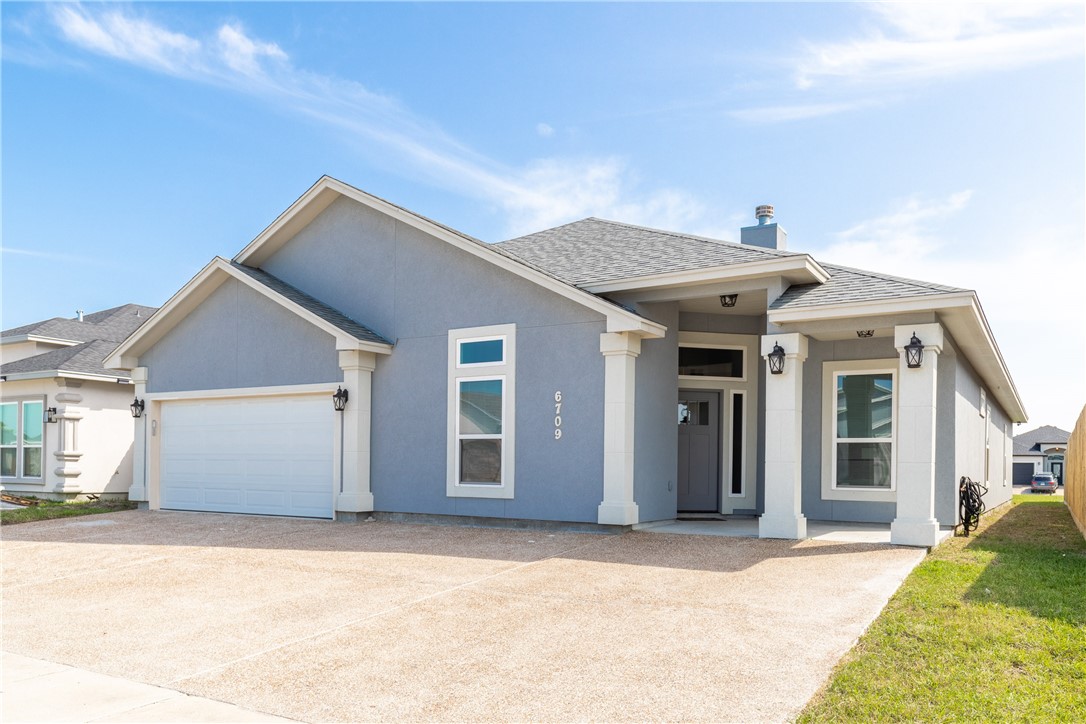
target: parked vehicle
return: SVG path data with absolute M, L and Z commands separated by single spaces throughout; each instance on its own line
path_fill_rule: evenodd
M 1032 476 L 1030 486 L 1031 493 L 1047 492 L 1045 493 L 1054 494 L 1057 488 L 1057 481 L 1052 473 L 1037 473 Z

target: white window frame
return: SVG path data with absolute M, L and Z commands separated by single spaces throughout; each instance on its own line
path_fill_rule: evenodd
M 44 483 L 46 464 L 45 455 L 47 426 L 44 421 L 44 417 L 47 401 L 44 396 L 34 396 L 25 398 L 3 399 L 2 404 L 12 404 L 16 406 L 16 437 L 14 445 L 2 446 L 6 448 L 11 447 L 16 449 L 15 476 L 3 475 L 2 479 L 6 481 L 16 481 L 32 483 Z M 23 439 L 24 433 L 24 406 L 28 403 L 41 405 L 42 423 L 42 439 L 40 445 L 29 445 L 30 448 L 41 450 L 40 467 L 42 472 L 41 476 L 24 476 L 24 453 L 26 446 Z
M 823 410 L 822 483 L 822 499 L 876 502 L 896 502 L 897 438 L 899 422 L 898 359 L 872 360 L 831 361 L 823 363 Z M 845 438 L 849 441 L 859 442 L 870 441 L 891 444 L 890 466 L 890 488 L 880 488 L 838 487 L 836 483 L 837 409 L 837 378 L 842 375 L 858 375 L 863 374 L 890 374 L 892 382 L 891 422 L 892 432 L 890 438 Z
M 510 499 L 514 498 L 516 389 L 515 384 L 515 346 L 516 324 L 508 324 L 449 330 L 448 338 L 447 497 L 458 497 Z M 502 435 L 460 435 L 459 424 L 460 382 L 483 380 L 502 379 Z M 501 484 L 481 483 L 464 483 L 460 481 L 460 439 L 501 439 Z M 498 339 L 503 340 L 503 359 L 499 362 L 474 363 L 460 364 L 461 344 L 480 341 L 492 341 Z

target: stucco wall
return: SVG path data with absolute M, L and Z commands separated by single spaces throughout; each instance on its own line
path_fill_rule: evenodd
M 1007 415 L 987 391 L 984 392 L 989 412 L 987 416 L 982 415 L 982 382 L 968 361 L 958 352 L 955 382 L 955 447 L 956 455 L 955 482 L 963 475 L 988 485 L 988 493 L 984 496 L 986 507 L 990 509 L 1009 501 L 1013 493 L 1011 467 L 1013 449 L 1011 437 L 1012 426 Z M 985 440 L 986 428 L 988 436 L 988 447 L 986 451 Z M 986 452 L 988 456 L 986 477 Z
M 61 388 L 53 378 L 5 382 L 3 388 L 3 400 L 44 399 L 44 408 L 66 406 L 77 411 L 83 416 L 78 425 L 78 450 L 84 454 L 75 465 L 82 471 L 78 477 L 68 479 L 70 485 L 78 486 L 81 494 L 126 494 L 132 482 L 133 419 L 129 409 L 134 387 L 113 382 L 71 381 L 69 387 Z M 39 482 L 29 480 L 3 479 L 2 489 L 20 493 L 47 496 L 66 481 L 55 473 L 58 463 L 54 454 L 59 447 L 59 423 L 43 424 L 43 480 Z M 79 395 L 82 399 L 77 403 L 57 403 L 56 394 L 61 391 Z
M 678 387 L 678 305 L 674 302 L 637 305 L 635 311 L 668 327 L 666 338 L 642 341 L 641 354 L 636 361 L 635 395 L 636 405 L 635 430 L 635 500 L 638 504 L 640 521 L 645 522 L 675 518 L 677 503 L 677 441 L 676 410 Z
M 606 324 L 603 316 L 435 238 L 347 199 L 339 199 L 262 265 L 265 270 L 308 292 L 395 342 L 392 355 L 378 357 L 372 392 L 372 488 L 379 511 L 595 522 L 602 497 L 604 360 L 598 347 Z M 447 497 L 446 481 L 448 330 L 509 323 L 517 324 L 515 497 L 510 500 Z M 563 391 L 562 439 L 554 440 L 554 392 Z
M 140 365 L 149 368 L 147 391 L 152 393 L 188 390 L 206 390 L 331 382 L 342 380 L 334 338 L 241 282 L 230 278 L 217 288 L 207 299 L 140 358 Z

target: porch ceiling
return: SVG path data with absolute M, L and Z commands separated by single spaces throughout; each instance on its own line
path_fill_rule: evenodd
M 726 315 L 755 316 L 765 315 L 768 307 L 766 289 L 739 292 L 736 306 L 731 308 L 722 307 L 719 294 L 679 300 L 679 308 L 680 312 L 690 312 Z

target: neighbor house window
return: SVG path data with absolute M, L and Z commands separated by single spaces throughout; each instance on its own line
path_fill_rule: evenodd
M 0 403 L 0 476 L 14 478 L 25 478 L 41 480 L 42 476 L 43 422 L 44 403 L 40 399 L 31 401 L 15 401 Z
M 515 324 L 486 327 L 453 330 L 449 331 L 449 434 L 447 495 L 459 497 L 513 498 L 513 433 L 515 389 Z
M 834 374 L 834 401 L 835 419 L 833 449 L 833 488 L 859 490 L 892 490 L 894 486 L 893 465 L 894 457 L 893 453 L 895 414 L 894 395 L 894 371 L 873 371 L 839 372 Z

